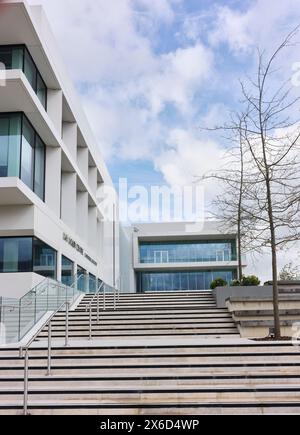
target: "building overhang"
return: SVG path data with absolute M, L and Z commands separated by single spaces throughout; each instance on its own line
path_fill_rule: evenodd
M 20 70 L 8 70 L 4 72 L 2 70 L 2 78 L 4 74 L 5 81 L 1 87 L 0 85 L 0 112 L 23 112 L 27 117 L 43 140 L 48 146 L 60 146 L 59 139 L 54 132 L 54 127 L 50 119 L 30 85 L 24 73 Z
M 32 192 L 20 179 L 16 178 L 0 178 L 0 189 L 1 193 L 0 198 L 0 206 L 21 205 L 34 205 L 35 201 L 34 196 L 35 196 Z
M 145 272 L 150 271 L 161 272 L 180 271 L 178 270 L 185 271 L 214 270 L 218 270 L 237 269 L 238 265 L 236 261 L 231 262 L 210 262 L 202 263 L 204 262 L 198 263 L 199 262 L 191 263 L 192 262 L 186 263 L 164 263 L 166 264 L 149 263 L 147 264 L 137 263 L 134 267 L 137 272 Z

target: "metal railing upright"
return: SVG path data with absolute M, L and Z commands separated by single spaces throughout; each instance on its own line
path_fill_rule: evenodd
M 23 409 L 24 415 L 28 415 L 28 403 L 29 381 L 29 349 L 32 344 L 44 329 L 48 326 L 48 341 L 47 364 L 47 376 L 51 376 L 52 349 L 52 320 L 64 307 L 66 312 L 65 331 L 65 346 L 67 347 L 69 343 L 69 315 L 70 303 L 65 301 L 61 305 L 43 324 L 34 335 L 26 344 L 20 348 L 20 357 L 24 357 L 24 386 Z

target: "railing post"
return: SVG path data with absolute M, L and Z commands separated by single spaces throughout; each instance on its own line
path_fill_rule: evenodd
M 34 324 L 36 324 L 37 316 L 37 292 L 35 289 L 35 294 L 34 292 L 35 296 L 34 311 Z
M 106 287 L 104 283 L 103 292 L 103 311 L 106 311 Z
M 51 355 L 52 337 L 52 321 L 50 321 L 48 327 L 48 361 L 47 372 L 47 376 L 51 376 Z
M 70 305 L 68 301 L 66 304 L 66 325 L 65 342 L 65 343 L 66 348 L 69 344 L 69 313 Z
M 49 310 L 49 277 L 47 280 L 47 287 L 46 285 L 47 291 L 47 313 Z
M 89 321 L 89 340 L 92 340 L 92 302 L 90 305 Z
M 98 292 L 97 299 L 97 324 L 99 324 L 99 316 L 100 306 L 100 302 L 99 298 L 100 292 Z
M 114 289 L 114 293 L 113 300 L 114 307 L 113 308 L 115 312 L 116 309 L 116 289 Z
M 28 401 L 29 373 L 29 360 L 28 349 L 26 349 L 25 352 L 24 372 L 24 396 L 23 409 L 24 415 L 28 415 Z
M 20 299 L 19 302 L 19 315 L 18 330 L 18 339 L 20 342 L 21 338 L 21 311 L 22 303 L 22 299 Z

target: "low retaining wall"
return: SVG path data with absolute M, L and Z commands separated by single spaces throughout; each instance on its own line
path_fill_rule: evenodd
M 273 290 L 272 286 L 251 286 L 245 287 L 247 286 L 230 287 L 218 287 L 213 291 L 213 295 L 215 299 L 218 308 L 226 308 L 226 300 L 231 297 L 255 298 L 269 298 L 273 296 Z

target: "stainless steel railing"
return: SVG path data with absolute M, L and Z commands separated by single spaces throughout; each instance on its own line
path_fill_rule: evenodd
M 51 376 L 52 347 L 52 321 L 55 316 L 61 311 L 65 308 L 66 315 L 65 328 L 65 346 L 67 347 L 69 344 L 69 318 L 70 302 L 64 302 L 43 324 L 26 345 L 20 348 L 20 358 L 24 358 L 24 386 L 23 409 L 24 415 L 28 415 L 28 402 L 29 380 L 29 349 L 32 344 L 44 329 L 48 326 L 48 341 L 47 364 L 47 376 Z
M 44 329 L 48 327 L 47 365 L 47 376 L 51 376 L 52 372 L 52 321 L 55 316 L 64 309 L 66 314 L 65 319 L 65 346 L 69 346 L 69 315 L 70 307 L 74 300 L 76 290 L 74 287 L 73 297 L 72 301 L 68 300 L 64 300 L 62 304 L 56 309 L 31 338 L 28 342 L 19 349 L 20 353 L 20 358 L 24 358 L 24 386 L 23 409 L 24 415 L 28 415 L 29 378 L 29 353 L 30 347 Z M 106 288 L 109 288 L 113 290 L 113 307 L 115 311 L 120 297 L 120 290 L 112 287 L 102 282 L 101 283 L 96 292 L 92 298 L 86 310 L 89 309 L 89 339 L 91 340 L 93 336 L 93 303 L 97 297 L 97 325 L 100 321 L 100 296 L 103 289 L 103 310 L 106 310 Z M 19 309 L 19 306 L 12 306 L 11 309 Z M 79 277 L 77 281 L 81 278 Z

